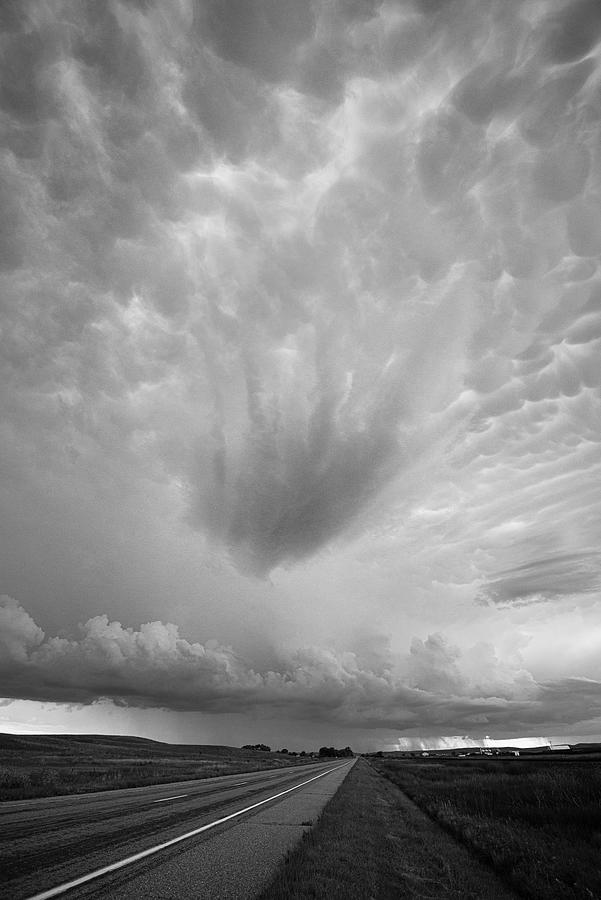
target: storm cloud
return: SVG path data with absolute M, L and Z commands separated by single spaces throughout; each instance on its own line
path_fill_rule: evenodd
M 106 699 L 118 703 L 224 715 L 266 709 L 302 719 L 331 721 L 355 729 L 386 728 L 403 729 L 436 725 L 451 730 L 477 724 L 506 729 L 514 724 L 529 727 L 528 722 L 551 727 L 556 720 L 574 725 L 590 714 L 601 714 L 601 682 L 590 679 L 577 680 L 583 699 L 568 711 L 566 704 L 574 679 L 538 685 L 527 670 L 501 664 L 492 645 L 478 644 L 463 652 L 437 633 L 423 641 L 415 637 L 408 654 L 399 657 L 385 651 L 369 660 L 354 652 L 337 652 L 331 648 L 301 648 L 280 659 L 276 668 L 255 670 L 233 648 L 209 639 L 203 644 L 182 638 L 176 625 L 150 621 L 136 630 L 100 615 L 79 626 L 77 638 L 47 637 L 20 605 L 5 596 L 0 606 L 0 672 L 6 696 L 83 705 Z
M 342 645 L 378 621 L 408 663 L 402 683 L 418 722 L 446 677 L 468 706 L 497 689 L 465 675 L 467 648 L 487 642 L 502 620 L 507 664 L 513 660 L 510 635 L 536 657 L 531 674 L 537 684 L 552 682 L 538 644 L 546 626 L 533 608 L 541 598 L 556 623 L 571 610 L 574 646 L 583 643 L 599 593 L 601 386 L 601 13 L 595 0 L 435 3 L 416 0 L 299 3 L 292 0 L 180 0 L 176 4 L 26 0 L 2 5 L 0 57 L 0 302 L 1 590 L 18 597 L 44 627 L 62 633 L 87 620 L 92 646 L 114 621 L 164 620 L 166 604 L 198 636 L 212 620 L 220 650 L 160 632 L 182 671 L 203 671 L 213 706 L 235 680 L 234 696 L 283 698 L 286 670 L 248 667 L 227 647 L 247 631 L 258 655 L 273 656 L 273 644 L 324 646 L 339 626 Z M 82 675 L 82 693 L 189 708 L 173 684 L 173 698 L 144 695 L 144 678 L 114 682 L 101 665 L 94 683 L 75 643 L 37 637 L 37 625 L 18 620 L 33 642 L 22 673 L 58 671 L 60 658 Z M 498 700 L 523 726 L 531 696 Z M 55 699 L 76 696 L 60 674 Z M 449 632 L 446 650 L 422 636 Z M 383 709 L 395 706 L 393 681 L 384 692 Z M 449 647 L 462 646 L 458 674 Z M 125 647 L 138 636 L 119 625 Z
M 500 573 L 486 585 L 485 595 L 496 602 L 523 600 L 566 594 L 583 593 L 597 593 L 601 588 L 601 569 L 599 553 L 578 553 L 553 556 L 546 559 L 534 560 L 528 563 Z

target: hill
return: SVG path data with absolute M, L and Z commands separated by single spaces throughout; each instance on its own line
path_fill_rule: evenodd
M 17 735 L 0 733 L 0 800 L 17 799 L 139 786 L 154 783 L 173 782 L 303 764 L 311 759 L 276 753 L 218 745 L 173 744 L 132 736 L 106 735 Z

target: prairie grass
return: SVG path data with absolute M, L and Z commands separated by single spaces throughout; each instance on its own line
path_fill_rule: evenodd
M 523 897 L 539 900 L 589 900 L 601 897 L 601 762 L 573 760 L 424 760 L 419 762 L 378 758 L 371 764 L 397 785 L 437 822 L 489 865 Z
M 221 746 L 173 745 L 136 738 L 105 736 L 26 736 L 0 735 L 0 801 L 13 800 L 141 786 L 158 783 L 174 782 L 283 767 L 315 761 L 310 759 Z
M 508 900 L 517 896 L 502 884 L 492 872 L 470 857 L 469 853 L 424 814 L 392 784 L 381 777 L 363 760 L 358 760 L 338 791 L 326 806 L 317 824 L 288 855 L 272 882 L 257 900 L 397 900 Z

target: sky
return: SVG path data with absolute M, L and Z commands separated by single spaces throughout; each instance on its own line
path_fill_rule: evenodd
M 163 740 L 311 748 L 326 743 L 368 751 L 449 739 L 601 735 L 601 7 L 595 0 L 232 0 L 22 0 L 0 3 L 0 625 L 1 730 L 133 733 Z

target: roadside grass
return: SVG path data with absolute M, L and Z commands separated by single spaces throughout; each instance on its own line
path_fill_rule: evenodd
M 397 785 L 437 822 L 491 867 L 523 897 L 539 900 L 589 900 L 601 897 L 601 763 L 589 761 L 552 760 L 406 761 L 385 758 L 371 761 L 375 768 Z
M 505 887 L 492 872 L 473 859 L 467 851 L 422 812 L 391 783 L 377 774 L 364 760 L 359 759 L 326 807 L 316 825 L 288 855 L 273 880 L 257 900 L 379 900 L 484 900 L 514 900 L 515 894 Z
M 311 759 L 219 746 L 173 745 L 136 738 L 105 736 L 26 736 L 0 735 L 0 801 L 16 800 L 150 785 L 286 767 L 316 761 Z

